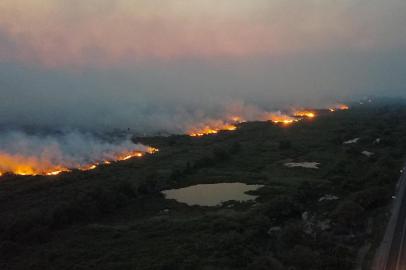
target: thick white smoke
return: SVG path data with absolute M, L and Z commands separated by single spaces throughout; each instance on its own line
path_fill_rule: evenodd
M 34 135 L 19 131 L 2 131 L 0 137 L 0 173 L 11 172 L 22 174 L 43 174 L 54 171 L 73 168 L 84 168 L 92 164 L 96 164 L 101 162 L 112 161 L 122 158 L 135 152 L 149 152 L 149 147 L 139 144 L 135 144 L 128 138 L 118 142 L 109 142 L 89 133 L 85 133 L 73 131 L 49 135 Z

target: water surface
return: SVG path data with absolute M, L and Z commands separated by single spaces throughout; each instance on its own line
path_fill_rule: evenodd
M 258 196 L 251 195 L 245 193 L 249 191 L 254 191 L 264 186 L 262 185 L 249 185 L 242 183 L 218 183 L 216 184 L 200 184 L 184 188 L 161 191 L 167 199 L 174 199 L 180 202 L 185 203 L 189 205 L 210 206 L 215 206 L 220 205 L 224 202 L 233 200 L 242 202 L 256 199 Z

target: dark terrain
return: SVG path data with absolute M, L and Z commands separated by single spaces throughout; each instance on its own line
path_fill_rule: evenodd
M 98 168 L 88 172 L 77 171 L 50 177 L 29 177 L 6 175 L 0 178 L 0 269 L 118 269 L 275 269 L 339 269 L 346 270 L 358 267 L 368 268 L 385 229 L 392 198 L 406 151 L 406 105 L 381 104 L 353 106 L 351 110 L 332 113 L 321 110 L 319 117 L 288 126 L 282 126 L 267 122 L 242 123 L 237 131 L 195 138 L 184 136 L 137 138 L 133 140 L 159 148 L 161 152 L 138 159 L 133 159 Z M 266 185 L 255 193 L 260 197 L 254 202 L 230 202 L 218 207 L 192 207 L 162 197 L 161 190 L 201 183 L 214 183 L 219 182 L 240 182 Z M 285 162 L 319 161 L 321 169 L 287 168 Z M 360 137 L 358 143 L 344 145 L 342 142 Z M 319 200 L 326 195 L 338 196 L 337 200 Z M 375 153 L 370 158 L 361 153 L 365 150 Z

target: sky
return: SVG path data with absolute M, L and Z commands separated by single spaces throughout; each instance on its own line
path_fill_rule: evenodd
M 146 133 L 159 131 L 180 132 L 191 122 L 207 117 L 215 117 L 227 110 L 238 108 L 242 110 L 252 106 L 268 109 L 293 105 L 318 106 L 331 102 L 359 97 L 365 95 L 406 96 L 406 1 L 401 0 L 136 0 L 1 0 L 0 6 L 0 124 L 97 129 L 131 128 Z

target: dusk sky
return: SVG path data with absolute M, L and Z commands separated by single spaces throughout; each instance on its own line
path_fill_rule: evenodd
M 396 0 L 169 0 L 1 0 L 0 5 L 0 123 L 30 125 L 64 125 L 76 127 L 135 127 L 146 131 L 171 128 L 167 121 L 174 122 L 212 113 L 222 107 L 251 105 L 273 107 L 288 105 L 315 105 L 330 101 L 357 97 L 367 94 L 405 96 L 406 70 L 406 0 Z

